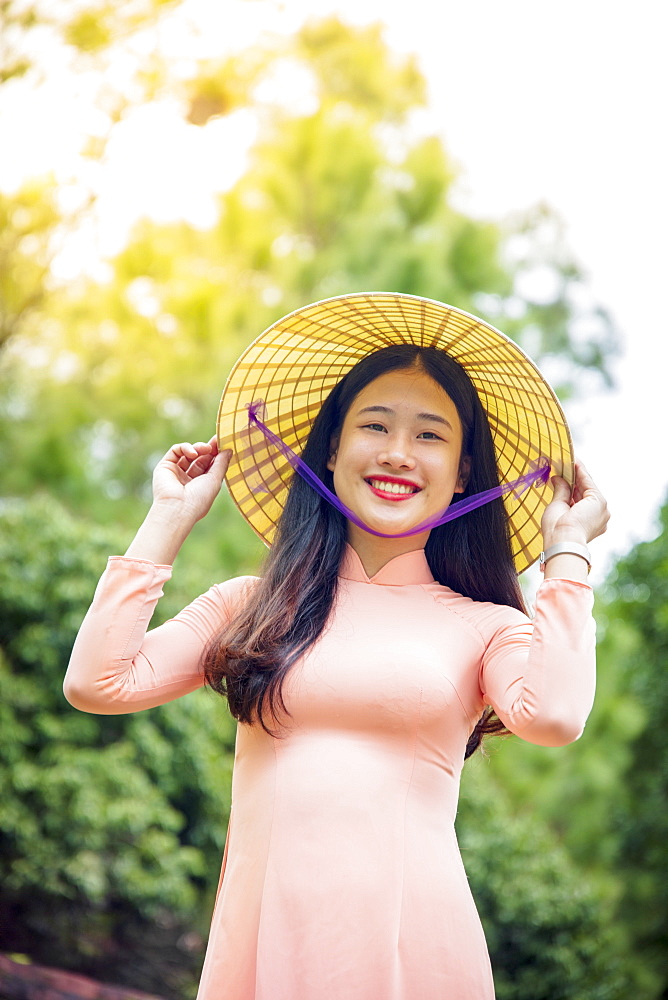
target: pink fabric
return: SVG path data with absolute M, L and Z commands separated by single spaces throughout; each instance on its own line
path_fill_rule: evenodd
M 557 746 L 579 737 L 594 696 L 595 645 L 591 587 L 574 581 L 552 578 L 540 584 L 534 623 L 514 609 L 469 600 L 434 582 L 422 550 L 396 557 L 369 581 L 356 552 L 347 546 L 331 627 L 288 676 L 286 700 L 294 718 L 288 736 L 276 741 L 257 727 L 238 726 L 230 826 L 198 1000 L 492 1000 L 494 993 L 486 944 L 456 842 L 454 823 L 465 743 L 484 706 L 490 702 L 510 729 L 531 742 Z M 170 622 L 143 636 L 170 569 L 137 559 L 111 558 L 75 645 L 64 688 L 76 708 L 99 713 L 130 712 L 176 698 L 203 684 L 198 663 L 204 643 L 236 605 L 253 578 L 237 579 L 211 589 Z

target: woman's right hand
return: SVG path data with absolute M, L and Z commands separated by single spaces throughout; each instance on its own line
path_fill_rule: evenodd
M 212 438 L 209 442 L 192 444 L 185 442 L 172 446 L 155 468 L 153 476 L 153 503 L 145 519 L 126 552 L 126 556 L 151 561 L 157 564 L 171 564 L 195 523 L 207 514 L 220 490 L 232 454 L 230 450 L 218 453 L 216 439 Z
M 166 505 L 194 524 L 208 513 L 220 489 L 232 455 L 230 449 L 219 453 L 215 436 L 208 443 L 200 442 L 193 444 L 186 442 L 173 445 L 156 466 L 153 475 L 153 503 L 160 506 Z

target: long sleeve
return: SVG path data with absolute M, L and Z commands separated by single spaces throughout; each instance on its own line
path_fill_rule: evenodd
M 154 707 L 182 696 L 202 686 L 204 681 L 200 666 L 201 655 L 208 640 L 232 615 L 250 578 L 238 578 L 213 587 L 172 619 L 156 629 L 146 632 L 164 584 L 171 577 L 171 567 L 140 559 L 114 556 L 109 561 L 76 639 L 64 683 L 64 692 L 68 701 L 79 710 L 99 714 L 123 714 Z
M 481 670 L 480 685 L 486 703 L 491 705 L 508 729 L 527 741 L 546 746 L 559 746 L 576 740 L 581 734 L 593 704 L 595 688 L 595 624 L 592 617 L 593 593 L 589 585 L 565 579 L 554 578 L 543 582 L 538 590 L 533 623 L 528 622 L 499 628 L 487 646 Z

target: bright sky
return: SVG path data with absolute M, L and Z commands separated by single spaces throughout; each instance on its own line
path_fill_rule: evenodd
M 211 57 L 256 36 L 258 26 L 294 31 L 308 11 L 315 16 L 336 10 L 353 23 L 383 20 L 392 49 L 416 52 L 430 85 L 430 118 L 461 170 L 457 203 L 470 213 L 498 218 L 543 199 L 564 218 L 569 246 L 589 277 L 594 298 L 611 312 L 621 334 L 623 354 L 615 367 L 616 391 L 567 406 L 577 450 L 609 499 L 613 516 L 607 535 L 593 543 L 594 583 L 602 579 L 613 555 L 654 534 L 655 514 L 668 488 L 668 449 L 664 439 L 668 330 L 662 295 L 667 268 L 668 210 L 668 142 L 665 136 L 665 105 L 668 83 L 665 41 L 668 16 L 663 0 L 564 0 L 557 5 L 527 0 L 440 0 L 287 0 L 283 3 L 188 0 L 184 10 L 204 27 L 200 44 Z M 253 123 L 242 113 L 200 129 L 181 122 L 176 105 L 140 110 L 115 132 L 107 170 L 90 179 L 99 191 L 102 217 L 99 246 L 108 251 L 118 249 L 132 220 L 144 212 L 163 219 L 184 216 L 203 225 L 212 219 L 212 192 L 230 183 L 243 168 L 245 150 L 253 137 Z M 14 153 L 0 162 L 0 188 L 11 189 L 24 174 L 49 169 L 66 176 L 81 144 L 81 132 L 99 127 L 82 82 L 75 94 L 63 76 L 36 100 L 3 115 L 3 145 Z M 60 263 L 64 274 L 91 257 L 83 236 L 79 245 L 72 242 Z M 177 31 L 165 38 L 177 58 L 187 58 L 184 36 Z

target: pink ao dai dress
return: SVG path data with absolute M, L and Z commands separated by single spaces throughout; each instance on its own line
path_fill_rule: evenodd
M 510 607 L 472 601 L 435 582 L 422 549 L 393 558 L 370 580 L 356 552 L 348 545 L 341 566 L 338 594 L 330 626 L 287 677 L 286 700 L 293 717 L 287 737 L 277 740 L 257 726 L 238 725 L 230 823 L 198 1000 L 493 1000 L 494 990 L 486 943 L 458 848 L 454 825 L 465 744 L 485 705 L 491 704 L 509 729 L 530 742 L 550 746 L 568 743 L 580 735 L 594 699 L 595 639 L 590 586 L 566 579 L 548 579 L 539 587 L 533 621 Z M 80 710 L 108 715 L 147 709 L 189 693 L 203 684 L 199 658 L 208 639 L 229 616 L 255 578 L 239 578 L 211 588 L 172 620 L 151 631 L 146 630 L 171 568 L 138 559 L 112 556 L 77 639 L 64 689 Z

